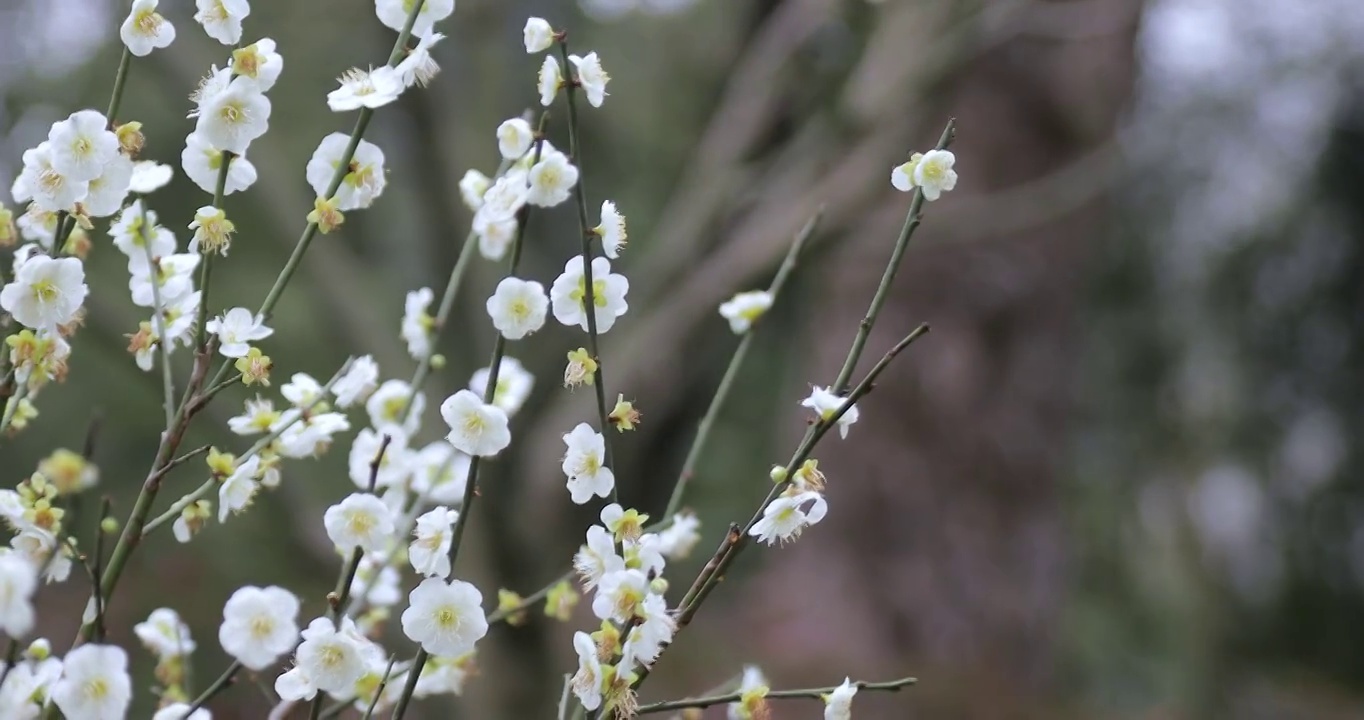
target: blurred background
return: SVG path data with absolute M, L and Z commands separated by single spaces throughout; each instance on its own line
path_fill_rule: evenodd
M 746 518 L 767 490 L 767 466 L 786 457 L 804 427 L 798 399 L 835 376 L 909 204 L 887 179 L 906 151 L 931 147 L 949 116 L 958 118 L 958 189 L 930 207 L 867 353 L 871 359 L 921 321 L 934 329 L 885 375 L 849 438 L 821 446 L 831 514 L 793 546 L 748 553 L 657 668 L 645 701 L 704 691 L 758 662 L 778 688 L 914 674 L 921 684 L 899 696 L 858 696 L 859 718 L 1355 718 L 1364 710 L 1364 506 L 1356 439 L 1364 432 L 1364 244 L 1364 15 L 1356 0 L 588 0 L 461 0 L 434 53 L 444 69 L 431 86 L 379 111 L 366 137 L 384 149 L 391 177 L 381 201 L 314 244 L 272 323 L 277 383 L 297 371 L 327 378 L 348 355 L 373 353 L 387 379 L 413 371 L 397 331 L 406 291 L 442 286 L 470 224 L 455 184 L 467 168 L 496 168 L 495 125 L 534 105 L 537 62 L 520 47 L 524 18 L 537 14 L 568 30 L 575 51 L 597 50 L 613 78 L 606 106 L 585 113 L 583 162 L 590 206 L 613 198 L 630 219 L 630 313 L 603 340 L 608 391 L 634 397 L 645 424 L 616 442 L 622 500 L 657 514 L 736 340 L 714 308 L 735 291 L 765 286 L 794 231 L 822 205 L 828 209 L 815 247 L 768 318 L 686 501 L 704 520 L 704 541 L 668 574 L 684 588 L 731 521 Z M 320 139 L 353 123 L 323 101 L 341 71 L 382 61 L 394 40 L 365 0 L 256 1 L 244 37 L 273 36 L 286 60 L 269 132 L 250 149 L 261 181 L 226 202 L 240 235 L 214 274 L 212 305 L 258 305 L 293 245 L 312 200 L 302 169 Z M 180 611 L 197 637 L 200 687 L 226 664 L 215 640 L 223 601 L 240 584 L 285 584 L 305 598 L 304 617 L 317 615 L 340 567 L 319 522 L 323 508 L 349 492 L 344 442 L 319 462 L 286 464 L 284 485 L 245 514 L 181 547 L 165 536 L 136 554 L 108 623 L 137 662 L 137 689 L 151 687 L 150 660 L 127 628 L 163 604 Z M 593 512 L 569 504 L 558 465 L 560 434 L 593 414 L 590 394 L 559 389 L 563 358 L 581 336 L 554 323 L 512 351 L 538 377 L 534 395 L 514 422 L 515 450 L 489 466 L 457 573 L 483 587 L 532 591 L 561 572 Z M 66 384 L 43 392 L 40 416 L 20 440 L 0 445 L 5 484 L 18 483 L 53 447 L 79 448 L 94 407 L 104 415 L 94 458 L 123 518 L 156 448 L 160 378 L 139 372 L 124 348 L 143 313 L 128 300 L 123 257 L 98 241 L 88 264 L 93 295 Z M 122 0 L 0 0 L 0 187 L 9 187 L 25 150 L 75 108 L 105 106 L 118 57 Z M 546 718 L 572 665 L 569 627 L 536 618 L 523 628 L 496 627 L 484 642 L 458 717 Z M 226 52 L 191 22 L 192 2 L 161 3 L 180 36 L 170 48 L 134 62 L 120 121 L 143 121 L 150 157 L 178 167 L 191 89 Z M 478 260 L 439 349 L 450 361 L 426 385 L 432 404 L 464 385 L 492 344 L 483 304 L 503 267 Z M 567 204 L 533 218 L 523 273 L 549 283 L 577 247 L 575 214 Z M 43 631 L 64 649 L 87 595 L 80 576 L 41 593 Z M 181 237 L 205 195 L 180 176 L 151 205 Z M 232 443 L 223 425 L 250 394 L 238 387 L 223 395 L 185 444 Z M 244 685 L 214 701 L 215 718 L 262 718 L 267 705 Z M 197 465 L 173 475 L 162 497 L 186 493 L 204 478 Z M 775 718 L 819 717 L 818 702 L 776 706 Z M 449 707 L 427 702 L 408 717 L 450 717 Z M 549 135 L 566 148 L 564 120 L 556 111 Z M 421 440 L 444 434 L 432 408 Z

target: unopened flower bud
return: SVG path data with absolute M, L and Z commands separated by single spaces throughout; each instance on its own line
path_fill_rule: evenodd
M 112 535 L 118 532 L 120 528 L 118 520 L 112 517 L 106 517 L 100 521 L 100 528 L 102 532 L 108 535 Z
M 118 140 L 121 151 L 130 158 L 136 158 L 145 145 L 145 137 L 141 131 L 142 123 L 133 121 L 120 125 L 115 130 L 115 134 Z
M 554 586 L 547 595 L 544 610 L 546 616 L 562 621 L 568 621 L 574 609 L 581 597 L 568 581 L 562 581 Z
M 782 483 L 787 479 L 788 475 L 785 467 L 780 465 L 773 465 L 769 473 L 769 476 L 774 483 Z
M 504 588 L 498 590 L 498 611 L 507 613 L 506 622 L 512 626 L 518 626 L 524 624 L 527 618 L 522 597 L 513 591 Z

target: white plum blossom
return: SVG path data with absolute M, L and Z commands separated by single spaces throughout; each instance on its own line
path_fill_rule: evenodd
M 220 316 L 208 321 L 206 329 L 218 337 L 220 342 L 219 351 L 224 357 L 235 358 L 244 357 L 248 352 L 252 342 L 266 338 L 273 334 L 273 329 L 265 326 L 263 317 L 243 307 L 235 307 Z
M 634 618 L 649 592 L 649 578 L 642 572 L 633 568 L 609 573 L 602 577 L 597 587 L 592 607 L 593 613 L 600 619 L 624 623 Z
M 699 529 L 701 520 L 693 513 L 688 511 L 681 511 L 674 516 L 671 524 L 658 534 L 659 540 L 659 551 L 669 559 L 682 559 L 688 556 L 700 539 Z
M 447 440 L 458 450 L 469 455 L 488 457 L 495 456 L 509 445 L 511 439 L 506 412 L 497 406 L 484 403 L 480 397 L 468 390 L 460 390 L 443 402 L 440 409 L 442 417 L 450 428 Z
M 553 314 L 560 323 L 570 326 L 577 325 L 586 331 L 589 327 L 586 309 L 586 286 L 582 256 L 574 256 L 566 263 L 564 271 L 554 282 L 550 290 Z M 593 297 L 597 333 L 604 333 L 609 331 L 617 319 L 629 309 L 625 298 L 629 288 L 628 278 L 611 272 L 610 260 L 600 257 L 593 259 L 591 266 L 593 278 Z
M 354 684 L 365 672 L 364 652 L 366 643 L 349 617 L 344 617 L 339 630 L 328 618 L 315 618 L 302 633 L 303 641 L 295 651 L 296 671 L 301 673 L 312 688 L 343 696 L 349 692 Z
M 300 604 L 294 593 L 277 586 L 262 587 L 246 586 L 235 591 L 225 604 L 218 636 L 222 649 L 252 671 L 260 671 L 271 665 L 293 648 L 299 637 L 297 621 Z
M 553 151 L 546 153 L 542 152 L 542 158 L 532 166 L 528 174 L 529 191 L 525 200 L 532 205 L 542 207 L 553 207 L 569 199 L 572 189 L 576 185 L 579 175 L 578 168 L 570 163 L 567 156 L 561 152 Z
M 593 711 L 599 708 L 602 702 L 602 687 L 605 680 L 596 644 L 588 633 L 580 631 L 574 633 L 573 644 L 579 660 L 578 669 L 570 681 L 574 695 L 586 710 Z
M 234 45 L 240 41 L 242 33 L 242 21 L 251 11 L 248 0 L 196 0 L 196 13 L 192 18 L 203 27 L 207 35 L 225 45 Z
M 524 44 L 527 53 L 532 54 L 544 51 L 550 48 L 554 41 L 554 29 L 544 18 L 532 17 L 527 20 L 523 30 Z
M 575 65 L 577 79 L 592 107 L 601 107 L 607 94 L 605 89 L 610 77 L 603 68 L 597 53 L 593 52 L 581 57 L 571 54 L 568 59 Z
M 851 720 L 851 705 L 858 688 L 851 682 L 850 678 L 845 678 L 844 682 L 829 694 L 823 697 L 826 704 L 824 712 L 824 720 Z
M 120 27 L 120 38 L 132 54 L 141 57 L 150 54 L 153 50 L 167 47 L 174 41 L 176 34 L 174 27 L 157 10 L 158 0 L 134 0 L 129 15 Z
M 438 64 L 431 55 L 431 49 L 446 36 L 440 33 L 431 33 L 420 39 L 416 47 L 412 48 L 407 55 L 395 68 L 406 89 L 416 85 L 424 87 L 438 74 L 440 69 Z
M 109 217 L 119 212 L 130 190 L 135 167 L 135 163 L 125 155 L 115 154 L 111 160 L 104 165 L 102 173 L 88 182 L 86 195 L 81 203 L 87 215 L 91 217 Z
M 766 291 L 749 291 L 738 293 L 720 306 L 719 313 L 728 320 L 732 331 L 736 334 L 746 333 L 758 319 L 770 309 L 774 301 L 773 295 Z
M 246 399 L 244 412 L 240 415 L 229 418 L 228 423 L 229 429 L 236 434 L 246 436 L 268 432 L 280 417 L 280 412 L 274 409 L 273 401 L 258 396 L 254 399 Z
M 29 659 L 14 665 L 0 688 L 0 710 L 10 713 L 4 716 L 16 720 L 37 720 L 41 717 L 42 707 L 50 693 L 50 688 L 60 678 L 62 671 L 62 660 L 49 655 L 38 661 L 29 651 Z M 46 655 L 50 650 L 50 644 L 45 640 L 39 640 L 29 647 L 39 646 L 45 649 L 40 653 Z
M 189 628 L 173 609 L 163 607 L 152 611 L 145 622 L 136 624 L 133 629 L 137 637 L 148 650 L 160 660 L 187 657 L 196 649 L 196 644 L 192 639 Z
M 938 200 L 942 193 L 953 190 L 956 185 L 958 177 L 954 169 L 955 157 L 949 150 L 932 150 L 927 153 L 921 154 L 915 153 L 908 162 L 894 167 L 891 178 L 894 188 L 906 193 L 917 187 L 921 189 L 926 200 L 931 201 Z
M 367 71 L 353 68 L 337 79 L 341 86 L 327 95 L 328 106 L 335 112 L 343 112 L 362 108 L 378 108 L 393 102 L 405 90 L 402 79 L 394 68 L 385 66 Z
M 524 367 L 520 361 L 510 357 L 503 357 L 499 367 L 497 383 L 493 397 L 493 404 L 503 409 L 509 417 L 516 414 L 529 396 L 534 384 L 534 378 Z M 472 374 L 468 389 L 481 397 L 485 396 L 488 380 L 491 374 L 489 368 L 481 368 Z
M 280 392 L 295 408 L 305 408 L 322 399 L 324 395 L 324 388 L 316 379 L 305 373 L 296 373 L 291 376 L 290 381 L 281 386 Z
M 611 259 L 618 258 L 620 251 L 627 245 L 628 237 L 625 217 L 619 213 L 614 202 L 607 200 L 602 203 L 601 210 L 601 223 L 592 230 L 601 240 L 604 254 Z
M 738 692 L 745 697 L 749 697 L 753 693 L 760 693 L 759 697 L 765 696 L 767 689 L 767 680 L 760 668 L 754 665 L 744 665 Z M 743 703 L 732 703 L 727 706 L 727 720 L 753 720 Z
M 141 160 L 132 163 L 132 172 L 129 179 L 129 192 L 140 194 L 147 194 L 163 187 L 170 182 L 174 174 L 173 168 L 168 165 L 161 164 L 151 160 Z
M 563 82 L 562 71 L 558 62 L 552 55 L 547 54 L 538 73 L 537 88 L 540 94 L 540 99 L 542 106 L 547 107 L 552 104 Z
M 249 507 L 256 493 L 259 489 L 259 485 L 255 478 L 260 471 L 260 455 L 253 455 L 235 468 L 219 487 L 219 505 L 218 518 L 221 523 L 225 523 L 229 514 L 239 513 Z
M 36 255 L 21 265 L 12 281 L 0 289 L 0 306 L 22 325 L 38 330 L 52 329 L 70 322 L 75 318 L 88 293 L 82 262 L 75 257 L 55 258 Z
M 410 487 L 419 496 L 431 502 L 447 505 L 461 505 L 466 486 L 470 460 L 469 456 L 456 450 L 447 442 L 442 440 L 429 444 L 412 455 L 412 474 Z
M 280 456 L 290 458 L 317 457 L 331 446 L 335 435 L 350 430 L 350 422 L 344 414 L 335 412 L 314 412 L 305 414 L 298 410 L 289 410 L 284 415 L 303 415 L 302 419 L 286 427 L 278 437 L 278 452 Z M 277 478 L 277 472 L 273 477 L 268 471 L 261 481 L 266 487 L 273 487 L 277 482 L 272 481 L 272 477 Z
M 567 449 L 561 468 L 567 477 L 567 485 L 572 502 L 585 505 L 593 496 L 608 497 L 614 486 L 614 476 L 612 470 L 604 465 L 605 441 L 603 436 L 586 423 L 579 423 L 571 432 L 563 436 Z
M 543 327 L 549 303 L 543 287 L 540 283 L 507 276 L 497 286 L 494 293 L 486 302 L 486 309 L 496 329 L 508 340 L 521 339 Z
M 675 622 L 668 611 L 666 600 L 662 595 L 649 593 L 636 609 L 637 623 L 630 629 L 622 649 L 622 665 L 629 667 L 632 663 L 646 667 L 651 666 L 660 654 L 664 646 L 672 641 L 676 628 Z
M 356 436 L 352 444 L 348 459 L 350 477 L 359 489 L 368 489 L 372 463 L 383 443 L 384 435 L 390 439 L 379 465 L 376 480 L 376 488 L 403 487 L 412 470 L 407 449 L 408 434 L 395 425 L 386 425 L 380 433 L 370 428 L 363 428 Z
M 223 159 L 223 153 L 201 134 L 196 131 L 187 136 L 185 147 L 181 155 L 182 168 L 187 176 L 203 191 L 210 194 L 215 193 L 217 180 Z M 253 164 L 243 155 L 235 155 L 231 157 L 224 193 L 228 195 L 249 188 L 257 180 L 257 172 Z
M 395 521 L 389 507 L 377 496 L 367 493 L 354 493 L 327 509 L 324 515 L 324 523 L 329 539 L 340 549 L 347 552 L 357 547 L 370 551 L 377 551 L 385 547 L 395 531 Z
M 0 556 L 0 630 L 12 638 L 19 638 L 28 634 L 33 628 L 35 621 L 35 613 L 33 605 L 33 596 L 37 588 L 37 567 L 18 554 L 8 553 Z
M 263 38 L 251 45 L 235 50 L 229 67 L 233 76 L 240 79 L 240 81 L 253 83 L 260 92 L 268 92 L 276 82 L 283 69 L 283 58 L 276 50 L 276 42 L 269 38 Z
M 47 582 L 61 582 L 68 578 L 73 562 L 67 552 L 58 548 L 57 539 L 54 534 L 43 528 L 20 523 L 20 532 L 11 539 L 11 546 L 35 568 L 44 568 L 43 579 Z
M 182 253 L 161 256 L 157 258 L 154 276 L 153 269 L 143 257 L 140 262 L 130 262 L 129 290 L 134 304 L 143 307 L 153 307 L 157 298 L 153 290 L 154 283 L 162 304 L 171 303 L 194 291 L 194 272 L 201 260 L 200 254 Z
M 119 155 L 119 143 L 117 137 L 108 127 L 108 121 L 102 113 L 94 110 L 83 110 L 71 114 L 67 119 L 53 124 L 48 135 L 52 167 L 70 180 L 81 181 L 90 181 L 101 175 L 106 165 Z
M 43 210 L 54 212 L 71 210 L 78 201 L 84 198 L 88 191 L 88 181 L 80 181 L 69 177 L 57 170 L 53 162 L 53 153 L 50 142 L 45 141 L 34 148 L 26 150 L 22 155 L 23 169 L 16 181 L 16 187 L 22 184 L 31 195 L 33 204 Z M 17 201 L 20 192 L 14 192 Z
M 814 385 L 810 396 L 801 402 L 802 406 L 813 409 L 821 421 L 827 421 L 834 417 L 846 402 L 846 399 L 835 394 L 828 388 Z M 852 405 L 837 421 L 840 438 L 846 438 L 850 427 L 857 422 L 859 415 L 857 405 Z
M 244 81 L 239 78 L 231 81 L 225 89 L 205 98 L 199 112 L 194 133 L 202 137 L 207 143 L 220 150 L 231 152 L 238 155 L 245 154 L 251 142 L 266 132 L 272 108 L 271 103 L 254 82 Z
M 517 160 L 526 154 L 530 149 L 534 141 L 534 131 L 528 121 L 520 117 L 507 120 L 500 124 L 496 132 L 500 154 L 507 160 Z
M 413 534 L 414 538 L 409 547 L 408 555 L 411 565 L 418 573 L 430 577 L 447 578 L 451 569 L 448 555 L 452 540 L 452 526 L 458 518 L 458 512 L 443 506 L 439 506 L 417 517 Z
M 355 360 L 345 374 L 336 380 L 332 386 L 332 392 L 335 398 L 337 407 L 344 409 L 368 398 L 377 386 L 379 371 L 377 364 L 371 355 L 365 355 Z
M 346 211 L 369 207 L 384 190 L 386 183 L 383 153 L 377 146 L 362 139 L 357 146 L 341 182 L 334 196 L 339 210 Z M 325 137 L 314 152 L 306 167 L 306 178 L 317 197 L 325 197 L 350 140 L 349 136 L 338 132 Z
M 370 395 L 365 404 L 371 425 L 385 433 L 391 434 L 391 427 L 397 427 L 408 435 L 414 434 L 417 430 L 426 405 L 426 395 L 419 391 L 414 394 L 411 385 L 405 381 L 393 379 L 384 382 Z M 402 419 L 405 412 L 407 416 L 406 420 Z M 411 408 L 408 408 L 410 398 Z
M 799 537 L 805 527 L 818 523 L 827 513 L 827 503 L 821 494 L 811 491 L 789 494 L 784 494 L 774 500 L 764 509 L 763 518 L 749 531 L 750 535 L 770 545 L 780 542 L 792 541 Z
M 67 718 L 87 718 L 91 720 L 114 720 L 125 717 L 131 698 L 131 681 L 127 669 L 127 656 L 124 650 L 114 645 L 86 644 L 71 650 L 62 661 L 62 677 L 51 687 L 50 698 Z
M 434 318 L 427 312 L 434 298 L 433 290 L 424 287 L 408 293 L 405 300 L 405 307 L 400 329 L 400 333 L 407 346 L 409 354 L 413 359 L 421 360 L 431 356 L 431 331 L 434 326 Z
M 363 598 L 372 606 L 386 608 L 397 604 L 402 599 L 401 584 L 401 573 L 385 561 L 385 555 L 378 553 L 369 553 L 362 558 L 351 586 L 352 597 Z
M 502 260 L 515 238 L 519 225 L 516 219 L 510 219 L 496 222 L 477 222 L 473 229 L 477 236 L 479 252 L 486 260 Z
M 412 29 L 412 35 L 422 39 L 432 32 L 435 23 L 448 17 L 454 10 L 456 0 L 426 0 L 418 14 Z M 395 31 L 402 31 L 415 4 L 410 0 L 375 0 L 376 14 L 381 23 Z
M 512 171 L 499 178 L 482 194 L 481 203 L 475 215 L 474 224 L 475 229 L 487 224 L 514 220 L 517 212 L 526 204 L 529 194 L 526 174 L 522 171 Z
M 447 582 L 437 578 L 427 578 L 409 593 L 409 607 L 402 613 L 401 622 L 404 634 L 411 640 L 433 655 L 456 657 L 470 652 L 487 631 L 488 625 L 482 606 L 482 595 L 476 587 L 469 583 L 457 580 Z
M 459 183 L 462 201 L 472 211 L 478 211 L 483 203 L 483 196 L 490 187 L 492 183 L 491 179 L 481 172 L 475 169 L 469 169 L 462 177 Z

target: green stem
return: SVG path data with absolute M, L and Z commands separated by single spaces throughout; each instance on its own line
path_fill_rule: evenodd
M 922 189 L 916 187 L 906 219 L 874 296 L 861 323 L 845 362 L 830 391 L 838 396 L 846 390 L 867 342 L 872 328 L 889 295 L 890 288 L 901 265 L 901 261 L 911 238 L 921 221 L 921 211 L 925 200 Z M 944 151 L 955 138 L 955 120 L 950 118 L 935 149 Z
M 739 692 L 641 705 L 636 712 L 641 715 L 693 708 L 705 708 L 740 701 L 744 693 Z M 818 699 L 835 691 L 842 686 L 770 691 L 764 696 L 769 699 L 786 699 L 805 698 Z M 858 690 L 895 692 L 918 682 L 915 678 L 908 677 L 886 682 L 875 682 L 859 681 L 851 684 Z
M 698 431 L 688 452 L 663 515 L 664 520 L 669 519 L 680 509 L 686 487 L 694 475 L 695 467 L 699 461 L 716 419 L 727 399 L 739 370 L 743 364 L 752 344 L 753 332 L 751 327 L 744 335 L 735 351 L 707 410 L 698 427 Z M 822 208 L 804 225 L 795 238 L 767 291 L 774 302 L 797 264 L 801 252 L 819 224 L 823 213 Z
M 193 702 L 181 717 L 181 720 L 188 720 L 194 712 L 204 707 L 209 701 L 233 682 L 234 677 L 243 667 L 240 662 L 234 660 L 222 674 L 200 695 Z
M 113 126 L 120 106 L 132 58 L 132 54 L 130 50 L 124 47 L 117 71 L 110 101 L 106 114 L 107 121 Z
M 612 442 L 608 431 L 610 426 L 603 372 L 603 364 L 599 351 L 599 335 L 597 327 L 594 282 L 591 266 L 594 254 L 592 242 L 593 233 L 588 220 L 583 162 L 579 139 L 579 124 L 576 99 L 577 79 L 567 84 L 566 93 L 570 155 L 579 172 L 574 191 L 580 228 L 581 252 L 583 268 L 584 296 L 583 300 L 588 332 L 588 350 L 596 363 L 593 382 L 599 417 L 600 431 L 604 440 L 603 466 L 609 468 L 613 466 Z M 566 73 L 572 68 L 567 42 L 560 39 L 559 46 Z M 611 490 L 610 502 L 618 502 L 618 487 L 620 479 L 618 477 Z
M 406 423 L 414 408 L 414 401 L 430 372 L 436 347 L 447 322 L 464 275 L 470 265 L 477 243 L 477 235 L 470 231 L 450 275 L 435 318 L 430 340 L 430 351 L 420 361 L 409 383 L 410 390 L 400 421 Z
M 394 668 L 396 657 L 391 656 L 386 669 L 375 691 L 372 699 L 361 720 L 369 720 L 373 715 Z
M 209 293 L 212 275 L 213 258 L 217 255 L 201 246 L 200 251 L 202 257 L 200 266 L 199 289 L 201 293 L 197 316 L 194 347 L 201 351 L 207 346 L 208 341 L 207 330 Z M 228 151 L 221 151 L 220 166 L 213 198 L 213 207 L 221 211 L 230 167 L 235 154 Z M 214 385 L 219 381 L 215 379 Z
M 27 393 L 27 383 L 17 386 L 17 387 L 6 403 L 3 413 L 0 417 L 0 434 L 3 434 L 8 429 L 19 406 Z
M 570 570 L 557 578 L 534 593 L 524 598 L 517 605 L 496 611 L 487 617 L 487 622 L 492 625 L 502 621 L 513 615 L 528 609 L 546 598 L 552 590 L 560 584 L 573 578 L 575 572 Z
M 170 428 L 173 421 L 175 410 L 175 392 L 170 361 L 170 341 L 166 334 L 166 321 L 160 295 L 158 262 L 152 253 L 151 240 L 153 233 L 149 225 L 146 207 L 147 203 L 145 197 L 141 202 L 141 230 L 144 251 L 149 268 L 149 276 L 153 297 L 153 317 L 162 369 L 163 391 L 163 401 L 166 429 Z

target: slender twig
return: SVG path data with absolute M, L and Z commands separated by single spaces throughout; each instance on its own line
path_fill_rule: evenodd
M 125 46 L 123 50 L 117 71 L 111 97 L 106 114 L 107 121 L 112 125 L 116 123 L 116 118 L 121 102 L 132 58 L 132 52 Z
M 569 698 L 571 697 L 572 677 L 571 673 L 563 675 L 563 685 L 556 715 L 557 720 L 567 720 L 570 705 Z
M 741 701 L 743 692 L 734 692 L 729 694 L 715 695 L 641 705 L 635 714 L 648 714 L 693 708 L 704 708 Z M 840 686 L 829 687 L 770 691 L 764 696 L 769 699 L 785 699 L 804 698 L 819 699 L 837 690 Z M 851 684 L 858 690 L 895 692 L 918 682 L 915 678 L 908 677 L 886 682 L 876 682 L 858 681 Z
M 0 414 L 0 434 L 2 434 L 9 428 L 18 407 L 22 402 L 28 391 L 28 385 L 25 383 L 19 385 L 9 398 L 4 409 L 3 414 Z
M 0 687 L 3 687 L 5 681 L 13 668 L 17 663 L 19 648 L 18 640 L 11 638 L 8 644 L 5 656 L 4 668 L 0 673 Z
M 829 391 L 840 395 L 847 388 L 870 335 L 871 330 L 886 300 L 910 240 L 922 219 L 922 208 L 925 200 L 922 188 L 916 187 L 906 219 L 879 284 L 864 318 L 860 323 L 851 348 L 840 372 Z M 946 149 L 955 138 L 955 119 L 949 119 L 936 147 L 937 151 Z
M 100 582 L 104 543 L 103 521 L 110 513 L 111 499 L 105 495 L 101 500 L 100 510 L 97 517 L 94 547 L 93 568 L 91 572 L 92 589 L 95 603 L 94 634 L 97 641 L 102 640 L 105 633 L 104 617 L 105 607 L 105 599 L 100 590 Z
M 201 258 L 199 283 L 200 301 L 197 313 L 194 346 L 201 352 L 207 347 L 208 339 L 207 329 L 209 294 L 212 275 L 213 259 L 217 255 L 201 245 Z M 223 200 L 231 163 L 236 157 L 235 153 L 224 150 L 221 154 L 219 171 L 213 196 L 213 207 L 220 210 L 223 208 Z M 166 338 L 162 338 L 163 345 Z M 144 234 L 146 230 L 144 221 Z
M 348 602 L 351 588 L 364 552 L 362 547 L 356 545 L 347 564 L 341 572 L 334 592 L 329 595 L 327 599 L 331 609 L 331 618 L 338 631 Z M 373 494 L 377 485 L 377 477 L 385 455 L 392 439 L 391 435 L 384 435 L 379 448 L 369 466 L 370 471 L 367 492 Z
M 144 253 L 148 264 L 150 284 L 153 298 L 153 318 L 161 364 L 163 387 L 163 403 L 166 427 L 170 428 L 174 418 L 176 401 L 172 370 L 170 364 L 170 340 L 167 336 L 166 327 L 165 309 L 161 301 L 159 264 L 152 251 L 152 238 L 154 234 L 148 220 L 147 201 L 144 197 L 140 203 L 141 215 L 140 233 L 142 237 Z
M 583 308 L 587 323 L 588 339 L 588 350 L 596 364 L 593 383 L 599 418 L 600 431 L 604 440 L 603 466 L 612 468 L 612 440 L 608 430 L 610 426 L 602 361 L 599 350 L 599 337 L 592 265 L 594 254 L 592 240 L 594 236 L 588 219 L 583 161 L 579 138 L 579 123 L 577 111 L 576 94 L 579 84 L 576 78 L 567 84 L 566 93 L 570 155 L 579 172 L 574 191 L 580 228 L 581 251 L 584 289 Z M 560 39 L 559 46 L 566 73 L 573 67 L 566 40 Z M 619 477 L 611 490 L 611 502 L 618 502 Z
M 532 607 L 547 597 L 553 589 L 562 583 L 571 580 L 574 575 L 574 571 L 570 570 L 541 588 L 534 593 L 521 599 L 516 605 L 505 608 L 501 608 L 488 616 L 487 621 L 490 625 L 495 624 Z
M 200 695 L 193 702 L 181 717 L 181 720 L 188 720 L 193 713 L 202 708 L 214 697 L 233 683 L 235 674 L 243 668 L 242 664 L 238 661 L 234 660 L 218 678 Z
M 375 691 L 372 699 L 361 720 L 369 720 L 373 715 L 391 675 L 396 661 L 396 656 L 391 656 L 385 671 Z
M 707 410 L 700 423 L 695 437 L 674 485 L 673 491 L 663 514 L 665 520 L 669 519 L 680 509 L 687 486 L 692 478 L 715 422 L 752 345 L 753 331 L 751 327 L 743 336 L 730 361 Z M 798 233 L 767 291 L 774 302 L 796 265 L 803 248 L 815 231 L 823 215 L 822 207 Z

